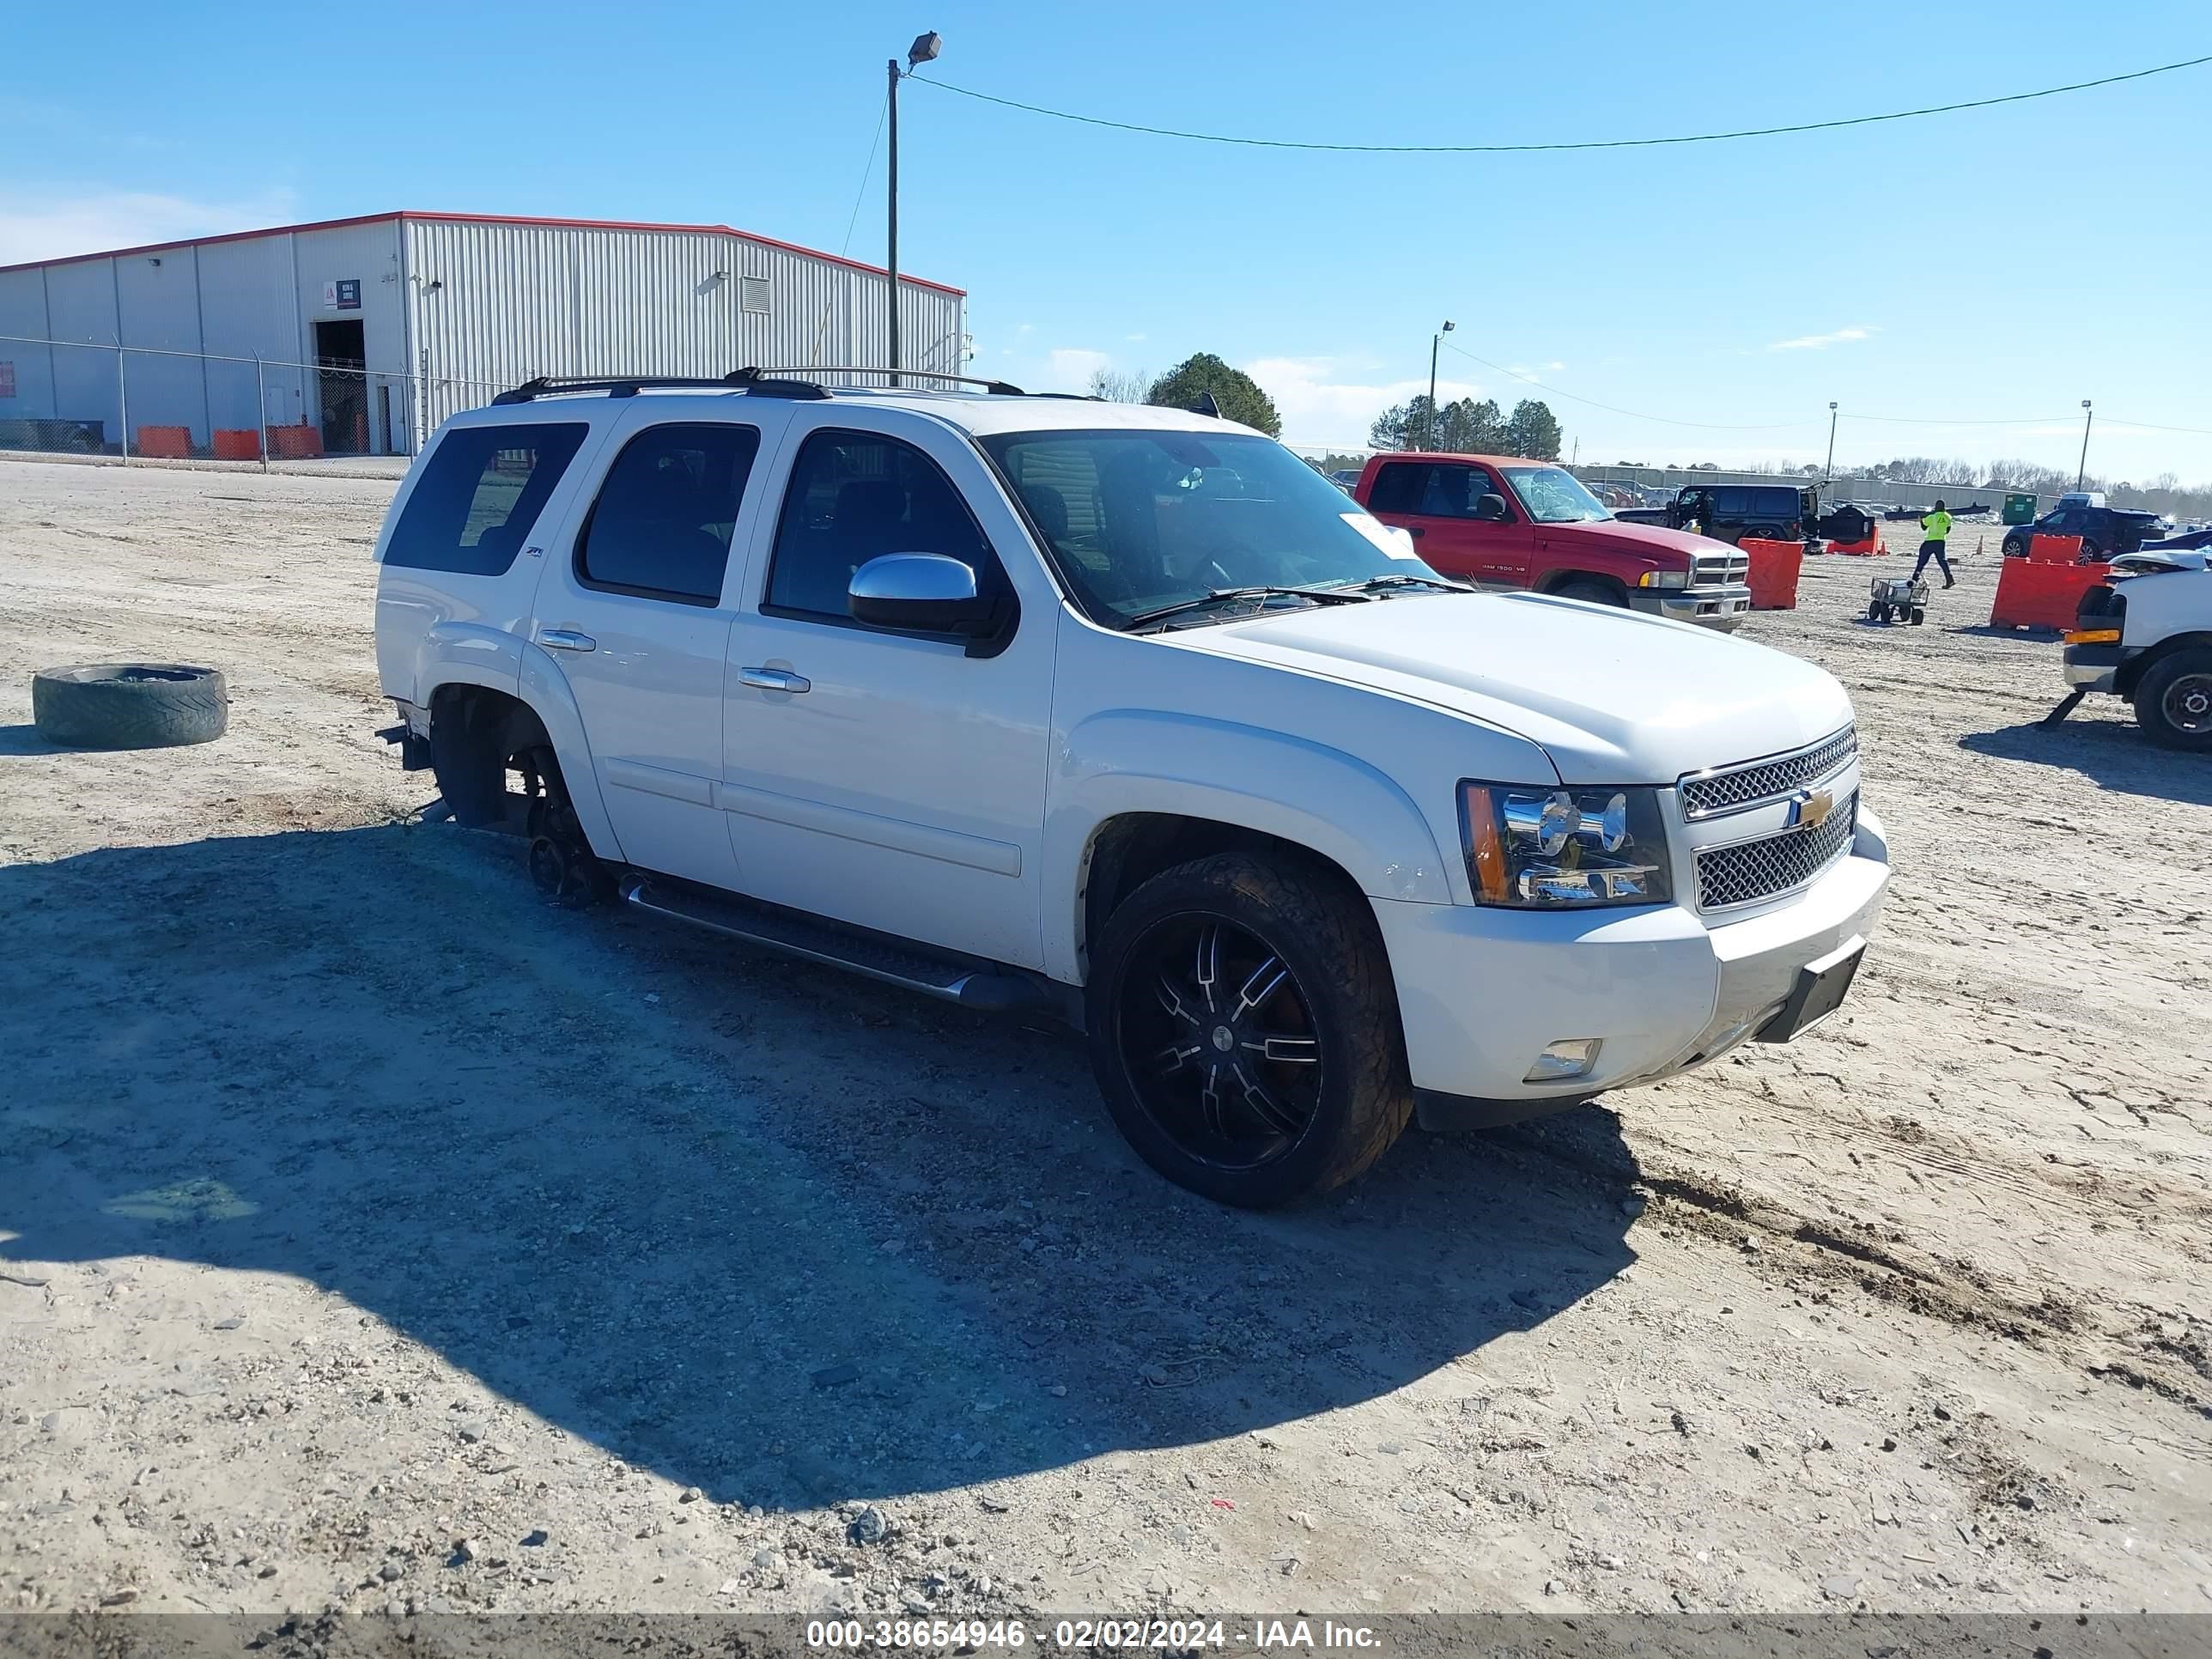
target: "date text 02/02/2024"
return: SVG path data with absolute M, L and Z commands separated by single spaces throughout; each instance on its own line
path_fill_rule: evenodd
M 1239 1628 L 1218 1619 L 1062 1619 L 1035 1632 L 1036 1644 L 1064 1650 L 1124 1649 L 1182 1653 L 1206 1648 L 1248 1647 L 1259 1650 L 1316 1649 L 1373 1650 L 1380 1640 L 1370 1626 L 1303 1619 L 1255 1620 Z M 855 1619 L 810 1621 L 805 1628 L 805 1645 L 817 1650 L 960 1650 L 1022 1649 L 1034 1639 L 1022 1620 L 967 1620 L 940 1618 L 866 1621 Z

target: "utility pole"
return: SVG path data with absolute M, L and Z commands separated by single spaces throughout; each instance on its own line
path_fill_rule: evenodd
M 1454 331 L 1452 321 L 1445 320 L 1439 330 L 1432 335 L 1431 362 L 1427 410 L 1425 421 L 1424 440 L 1419 447 L 1425 450 L 1433 447 L 1436 422 L 1436 387 L 1437 370 L 1437 356 L 1442 333 Z
M 896 58 L 888 60 L 888 230 L 887 240 L 889 380 L 893 386 L 901 386 L 901 343 L 898 254 L 898 88 L 902 72 Z M 917 36 L 909 49 L 906 72 L 910 73 L 918 64 L 935 60 L 941 47 L 941 37 L 933 31 Z
M 1826 464 L 1824 469 L 1824 481 L 1832 479 L 1833 473 L 1833 453 L 1836 432 L 1838 404 L 1832 399 L 1828 405 L 1831 411 L 1831 423 Z
M 2077 470 L 2076 491 L 2084 489 L 2086 476 L 2086 459 L 2093 415 L 2091 399 L 2083 399 L 2081 405 L 2085 411 L 2084 431 L 2080 461 Z

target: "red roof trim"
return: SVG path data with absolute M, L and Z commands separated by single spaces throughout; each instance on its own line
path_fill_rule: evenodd
M 273 236 L 405 220 L 427 222 L 728 235 L 869 274 L 884 275 L 884 268 L 781 240 L 720 224 L 684 224 L 507 216 L 404 211 L 367 215 L 173 240 L 0 266 L 0 273 Z M 901 272 L 900 283 L 964 298 L 966 290 Z

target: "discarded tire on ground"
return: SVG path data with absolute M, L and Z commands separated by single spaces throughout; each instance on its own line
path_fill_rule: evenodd
M 36 673 L 33 685 L 33 720 L 40 734 L 52 743 L 88 748 L 138 749 L 197 744 L 219 738 L 227 728 L 228 701 L 224 676 L 212 669 L 174 665 L 99 664 L 55 668 Z

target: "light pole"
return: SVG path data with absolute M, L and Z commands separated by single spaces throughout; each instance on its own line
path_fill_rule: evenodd
M 900 386 L 901 350 L 898 279 L 898 88 L 902 72 L 896 58 L 887 60 L 889 108 L 887 277 L 889 294 L 888 331 L 890 382 L 894 386 Z M 941 37 L 933 31 L 917 36 L 909 49 L 905 73 L 910 73 L 919 64 L 935 60 L 941 48 Z
M 1824 472 L 1824 481 L 1832 479 L 1833 454 L 1838 404 L 1832 399 L 1828 405 L 1831 411 L 1831 428 L 1828 445 L 1827 459 Z
M 1432 335 L 1431 363 L 1427 409 L 1425 422 L 1424 442 L 1419 446 L 1424 451 L 1432 447 L 1435 434 L 1436 412 L 1436 386 L 1437 367 L 1437 356 L 1442 333 L 1454 331 L 1452 321 L 1445 320 L 1439 330 Z
M 2084 430 L 2080 462 L 2077 470 L 2076 491 L 2081 491 L 2084 488 L 2086 475 L 2086 459 L 2093 414 L 2091 399 L 2083 399 L 2081 405 L 2085 412 Z

